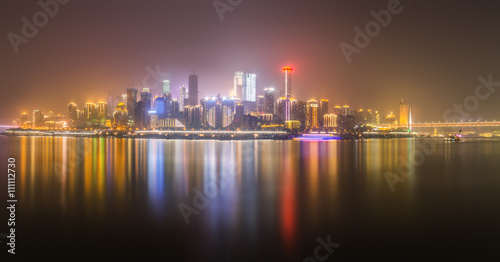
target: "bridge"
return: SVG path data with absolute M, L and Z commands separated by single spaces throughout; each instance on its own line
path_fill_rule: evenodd
M 435 122 L 413 123 L 409 124 L 412 128 L 417 127 L 496 127 L 494 126 L 500 127 L 500 121 L 490 121 L 482 122 L 476 121 L 478 122 Z M 378 125 L 379 127 L 400 128 L 406 128 L 409 126 L 405 124 L 390 125 L 392 124 L 381 124 L 383 125 Z

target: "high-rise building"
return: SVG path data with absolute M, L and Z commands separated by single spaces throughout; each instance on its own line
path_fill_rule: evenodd
M 193 74 L 189 76 L 188 81 L 188 95 L 189 105 L 191 106 L 195 106 L 199 104 L 198 97 L 198 92 L 199 94 L 198 87 L 198 76 L 194 74 Z
M 274 88 L 267 88 L 265 89 L 264 98 L 264 110 L 263 112 L 267 114 L 274 114 L 275 95 L 275 91 Z
M 97 109 L 97 119 L 102 120 L 102 119 L 106 119 L 108 109 L 107 108 L 108 106 L 106 102 L 100 101 L 102 102 L 98 102 Z
M 167 94 L 171 93 L 170 88 L 170 81 L 168 80 L 164 80 L 163 83 L 163 93 L 164 95 Z
M 283 123 L 286 122 L 286 97 L 280 97 L 276 102 L 276 113 L 277 119 L 275 120 L 279 123 Z
M 44 118 L 43 113 L 39 110 L 33 110 L 33 114 L 32 125 L 33 128 L 40 128 L 44 126 Z
M 164 97 L 156 97 L 155 101 L 154 110 L 152 111 L 156 111 L 156 113 L 159 117 L 160 118 L 166 118 L 165 105 Z
M 78 126 L 77 117 L 78 117 L 77 112 L 77 105 L 74 103 L 72 102 L 68 104 L 68 108 L 69 126 L 74 128 L 74 127 Z
M 340 106 L 335 106 L 333 109 L 333 113 L 337 115 L 337 116 L 342 115 L 342 107 Z
M 341 114 L 340 115 L 346 116 L 351 115 L 350 111 L 350 107 L 348 105 L 344 105 L 341 110 Z
M 400 114 L 399 119 L 399 124 L 404 125 L 408 125 L 409 121 L 409 103 L 402 99 L 400 103 L 399 114 Z
M 318 122 L 318 103 L 316 100 L 312 99 L 307 101 L 306 123 L 306 128 L 317 128 L 319 127 Z
M 142 101 L 145 108 L 146 112 L 145 114 L 147 114 L 147 112 L 151 111 L 152 95 L 149 90 L 149 88 L 143 88 L 143 90 L 141 93 L 141 97 L 140 101 Z M 147 115 L 143 115 L 145 116 L 142 118 L 147 118 Z
M 259 114 L 263 114 L 265 109 L 265 104 L 264 95 L 260 95 L 258 96 L 257 97 L 257 102 L 256 100 L 257 107 L 257 111 Z
M 291 76 L 292 68 L 290 67 L 284 67 L 283 70 L 285 78 L 284 80 L 284 84 L 285 104 L 285 112 L 284 117 L 286 122 L 287 121 L 291 120 L 291 105 L 290 101 L 292 94 L 292 87 Z
M 299 114 L 299 110 L 298 101 L 295 99 L 291 98 L 290 102 L 291 108 L 291 120 L 298 120 Z
M 206 127 L 215 127 L 216 125 L 216 111 L 218 111 L 214 108 L 217 104 L 217 98 L 215 97 L 208 98 L 203 99 L 201 102 L 203 109 L 203 126 Z
M 137 89 L 133 88 L 129 88 L 128 90 L 127 88 L 127 102 L 128 122 L 128 126 L 134 128 L 135 126 L 135 108 L 137 100 Z
M 243 98 L 242 93 L 243 83 L 243 79 L 244 73 L 239 71 L 236 71 L 233 80 L 234 80 L 234 84 L 232 94 L 234 96 L 241 99 Z
M 180 117 L 180 109 L 179 100 L 175 99 L 172 99 L 171 106 L 172 104 L 171 114 L 170 118 L 176 118 Z
M 249 73 L 245 73 L 244 76 L 243 81 L 242 92 L 242 96 L 241 98 L 243 102 L 246 101 L 256 102 L 256 74 Z
M 85 126 L 92 126 L 93 121 L 96 119 L 97 119 L 97 108 L 96 104 L 92 103 L 86 103 L 84 108 L 85 120 Z
M 306 122 L 307 106 L 307 102 L 305 101 L 299 101 L 297 102 L 298 108 L 298 115 L 297 119 L 300 123 L 301 127 L 304 128 L 306 127 Z
M 185 101 L 187 97 L 187 90 L 185 86 L 183 86 L 180 88 L 179 105 L 179 110 L 182 112 L 185 106 Z
M 142 130 L 146 128 L 147 126 L 147 115 L 149 111 L 146 111 L 146 105 L 143 101 L 139 101 L 136 103 L 135 110 L 135 118 L 136 116 L 135 123 L 135 128 L 139 130 Z
M 202 126 L 203 111 L 203 107 L 200 105 L 198 105 L 194 107 L 193 115 L 192 118 L 193 116 L 192 122 L 193 120 L 193 126 L 196 128 L 201 128 Z
M 27 124 L 29 121 L 29 117 L 27 113 L 24 112 L 21 114 L 20 125 L 22 128 L 26 128 Z
M 107 116 L 111 116 L 113 113 L 113 109 L 114 109 L 116 105 L 115 106 L 115 101 L 114 96 L 112 91 L 108 91 L 107 104 L 107 110 L 106 114 Z
M 324 99 L 321 99 L 319 103 L 319 110 L 318 122 L 320 127 L 323 127 L 324 125 L 324 120 L 323 116 L 328 114 L 329 113 L 329 109 L 328 107 L 329 103 L 328 100 Z
M 123 128 L 127 126 L 128 120 L 128 114 L 126 105 L 122 102 L 120 102 L 115 108 L 115 110 L 113 114 L 114 124 L 115 127 L 118 128 Z

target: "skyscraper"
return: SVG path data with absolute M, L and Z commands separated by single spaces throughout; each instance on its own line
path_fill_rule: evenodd
M 97 111 L 97 119 L 102 120 L 102 119 L 106 119 L 107 114 L 108 106 L 106 102 L 100 101 L 102 102 L 98 102 Z
M 179 105 L 179 110 L 182 111 L 183 111 L 185 104 L 185 100 L 187 96 L 187 90 L 185 86 L 183 86 L 180 88 Z
M 319 107 L 319 111 L 318 122 L 320 127 L 323 127 L 324 125 L 324 118 L 323 116 L 328 114 L 329 113 L 328 104 L 329 104 L 328 100 L 324 99 L 321 99 L 320 102 Z
M 269 114 L 274 114 L 275 93 L 275 92 L 274 88 L 267 88 L 265 89 L 264 98 L 264 113 Z
M 44 126 L 44 117 L 41 111 L 38 110 L 34 110 L 33 113 L 32 127 L 35 128 L 39 128 Z
M 285 67 L 284 66 L 283 71 L 285 74 L 284 84 L 285 102 L 285 121 L 287 121 L 291 120 L 291 105 L 290 101 L 292 94 L 292 87 L 291 76 L 292 68 L 290 67 Z
M 400 119 L 399 124 L 404 125 L 408 125 L 409 121 L 409 103 L 402 99 L 400 103 Z
M 257 111 L 259 114 L 263 114 L 264 112 L 265 104 L 264 97 L 263 95 L 259 95 L 258 97 L 257 95 L 257 102 L 256 100 L 257 106 Z
M 170 91 L 170 81 L 168 80 L 164 80 L 163 83 L 163 92 L 164 96 L 166 94 L 172 93 Z
M 68 104 L 68 111 L 69 123 L 68 123 L 70 127 L 76 127 L 78 123 L 77 122 L 77 116 L 78 118 L 77 111 L 77 105 L 74 103 L 72 102 Z
M 127 88 L 127 93 L 126 98 L 127 96 L 127 102 L 128 122 L 129 127 L 135 127 L 135 108 L 137 100 L 137 89 L 133 88 L 129 88 L 128 90 Z
M 350 111 L 350 107 L 348 105 L 344 105 L 341 110 L 341 115 L 346 116 L 351 115 Z
M 312 99 L 307 101 L 306 123 L 306 128 L 318 128 L 318 103 L 316 100 Z
M 245 72 L 243 80 L 242 93 L 242 101 L 245 101 L 256 102 L 256 74 L 246 73 Z
M 199 104 L 198 97 L 198 76 L 194 74 L 193 74 L 189 76 L 188 81 L 188 93 L 189 105 L 191 106 L 195 106 Z
M 236 71 L 233 80 L 234 80 L 234 84 L 232 94 L 234 97 L 242 99 L 243 78 L 244 73 L 239 71 Z
M 106 114 L 107 116 L 111 116 L 113 114 L 113 110 L 115 107 L 115 101 L 114 96 L 112 91 L 108 91 L 107 104 L 107 110 Z
M 151 111 L 152 95 L 149 91 L 149 88 L 143 88 L 143 90 L 141 93 L 141 100 L 139 101 L 142 101 L 145 108 L 146 113 L 145 114 L 144 118 L 147 118 L 147 112 L 150 111 Z

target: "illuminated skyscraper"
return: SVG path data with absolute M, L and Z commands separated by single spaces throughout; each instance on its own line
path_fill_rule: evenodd
M 146 119 L 147 117 L 147 112 L 151 111 L 152 95 L 149 90 L 149 88 L 143 88 L 143 90 L 141 93 L 141 100 L 139 101 L 142 101 L 145 108 L 145 113 L 143 117 L 143 119 Z
M 127 96 L 126 94 L 127 99 L 127 103 L 126 103 L 128 115 L 128 123 L 129 127 L 134 127 L 135 125 L 135 108 L 137 100 L 137 89 L 133 88 L 129 88 L 128 90 L 127 88 Z
M 168 80 L 164 80 L 163 83 L 163 93 L 164 95 L 167 94 L 171 93 L 170 88 L 170 81 Z
M 286 118 L 286 98 L 284 97 L 280 97 L 276 102 L 276 110 L 277 122 L 284 123 Z
M 259 95 L 258 97 L 257 95 L 257 102 L 256 100 L 257 106 L 257 111 L 259 114 L 263 114 L 265 110 L 265 102 L 264 97 L 263 95 Z
M 242 98 L 243 79 L 244 74 L 243 72 L 237 71 L 234 76 L 233 81 L 234 79 L 234 84 L 232 94 L 237 98 L 243 99 Z
M 191 106 L 195 106 L 199 104 L 198 95 L 198 76 L 194 74 L 192 75 L 190 75 L 188 79 L 188 93 L 189 105 Z
M 400 119 L 399 124 L 404 125 L 408 125 L 409 121 L 409 103 L 402 99 L 400 103 L 400 107 L 399 111 L 400 115 Z
M 320 127 L 323 127 L 324 125 L 324 120 L 323 116 L 329 113 L 329 109 L 328 107 L 329 103 L 328 100 L 324 99 L 321 99 L 319 105 L 319 109 L 318 122 Z
M 182 112 L 185 106 L 185 102 L 187 95 L 187 90 L 185 86 L 183 86 L 180 88 L 179 105 L 179 110 Z
M 275 89 L 273 88 L 267 88 L 265 89 L 264 98 L 264 113 L 269 114 L 274 114 L 274 107 L 276 94 L 275 93 Z
M 312 99 L 307 101 L 307 107 L 306 105 L 307 110 L 306 115 L 306 128 L 318 128 L 318 103 L 316 100 Z
M 98 101 L 97 110 L 97 118 L 101 120 L 102 119 L 106 119 L 107 113 L 107 107 L 108 107 L 106 102 L 101 102 L 103 101 L 99 102 Z
M 247 101 L 256 102 L 256 74 L 246 73 L 245 72 L 243 80 L 242 95 L 242 101 Z
M 29 117 L 27 113 L 23 112 L 21 115 L 20 123 L 20 127 L 24 128 L 26 127 L 28 122 L 30 122 L 29 119 Z
M 116 102 L 114 98 L 113 92 L 112 91 L 108 91 L 107 104 L 107 110 L 106 115 L 108 116 L 112 116 L 113 112 L 113 110 L 115 107 Z
M 342 115 L 342 108 L 339 106 L 335 106 L 333 109 L 333 113 L 337 115 L 337 116 Z
M 114 124 L 115 127 L 117 128 L 121 128 L 126 126 L 128 121 L 128 113 L 126 107 L 127 106 L 123 103 L 118 103 L 113 114 Z
M 41 111 L 39 110 L 34 110 L 33 113 L 32 127 L 35 128 L 40 128 L 44 126 L 44 117 Z
M 84 108 L 84 112 L 85 116 L 84 115 L 85 122 L 85 126 L 89 127 L 93 125 L 94 120 L 98 119 L 97 118 L 97 105 L 93 103 L 86 103 Z
M 346 105 L 344 105 L 341 110 L 341 114 L 342 116 L 346 116 L 351 115 L 350 111 L 350 107 Z
M 78 116 L 77 111 L 77 105 L 74 103 L 72 102 L 68 104 L 68 108 L 69 126 L 74 128 L 75 127 L 78 125 L 77 120 Z
M 290 101 L 292 94 L 292 87 L 291 76 L 292 68 L 290 67 L 285 67 L 284 66 L 283 71 L 285 74 L 284 84 L 285 104 L 285 112 L 284 117 L 286 122 L 287 121 L 291 120 L 291 105 Z

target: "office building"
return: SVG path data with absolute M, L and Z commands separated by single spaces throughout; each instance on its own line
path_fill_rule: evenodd
M 399 110 L 399 124 L 404 125 L 408 125 L 409 123 L 409 103 L 402 99 L 400 103 Z
M 275 90 L 274 88 L 266 88 L 264 92 L 264 108 L 263 112 L 267 114 L 274 114 L 275 97 L 276 97 Z
M 291 120 L 291 104 L 290 100 L 292 96 L 292 87 L 291 76 L 292 68 L 290 67 L 285 67 L 283 68 L 284 76 L 284 83 L 285 105 L 284 120 L 287 121 Z
M 246 73 L 244 75 L 242 89 L 242 95 L 241 99 L 243 102 L 248 101 L 252 102 L 256 102 L 256 74 Z
M 77 105 L 73 102 L 72 102 L 68 104 L 68 117 L 69 123 L 68 123 L 70 127 L 75 128 L 77 125 L 78 127 L 77 118 L 78 117 L 77 110 Z
M 243 81 L 244 73 L 239 71 L 236 71 L 233 78 L 234 83 L 232 93 L 231 91 L 232 96 L 234 96 L 237 98 L 241 99 L 243 98 L 242 93 L 243 85 Z
M 324 126 L 324 120 L 323 116 L 328 114 L 329 113 L 329 109 L 328 107 L 329 103 L 328 100 L 324 99 L 321 99 L 319 103 L 319 110 L 318 108 L 319 113 L 318 118 L 318 122 L 320 127 Z
M 306 128 L 310 129 L 319 127 L 318 122 L 318 103 L 316 100 L 312 99 L 307 101 L 306 112 Z
M 135 126 L 135 108 L 137 100 L 137 89 L 133 88 L 129 88 L 128 90 L 127 88 L 127 94 L 126 98 L 127 100 L 126 107 L 127 105 L 128 119 L 128 123 L 127 121 L 128 126 L 134 128 Z
M 198 76 L 194 74 L 193 74 L 189 76 L 188 81 L 188 95 L 189 105 L 191 106 L 195 106 L 199 104 L 198 95 Z
M 164 95 L 169 94 L 171 93 L 170 88 L 170 81 L 168 80 L 164 80 L 163 83 L 163 93 Z
M 183 86 L 180 88 L 179 105 L 179 110 L 182 111 L 183 111 L 185 106 L 186 106 L 185 101 L 186 103 L 187 94 L 187 90 L 185 86 Z

